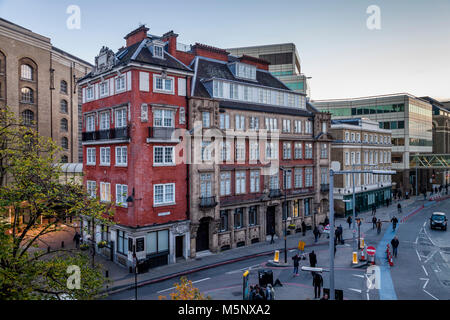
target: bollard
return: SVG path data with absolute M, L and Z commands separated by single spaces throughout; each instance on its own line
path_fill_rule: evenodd
M 129 273 L 133 273 L 133 269 L 130 265 L 129 269 Z
M 275 263 L 279 263 L 279 250 L 275 250 L 274 257 L 274 261 Z
M 358 263 L 357 252 L 353 252 L 352 256 L 353 256 L 352 264 L 353 262 L 353 264 L 357 264 Z
M 105 270 L 105 277 L 108 278 L 109 278 L 109 271 L 107 270 Z
M 64 241 L 62 241 L 61 244 L 61 248 L 64 248 Z
M 50 249 L 50 245 L 49 247 L 48 245 L 47 252 L 50 253 L 51 247 Z

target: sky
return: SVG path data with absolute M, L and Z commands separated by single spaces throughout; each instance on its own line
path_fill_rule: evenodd
M 103 44 L 116 51 L 125 44 L 124 36 L 141 24 L 146 24 L 151 34 L 160 35 L 170 30 L 179 34 L 178 41 L 188 45 L 197 42 L 223 48 L 293 42 L 296 46 L 301 60 L 301 72 L 310 78 L 311 96 L 313 100 L 347 98 L 405 92 L 418 96 L 431 96 L 439 100 L 450 100 L 450 0 L 308 0 L 227 0 L 173 0 L 169 1 L 139 0 L 118 1 L 114 0 L 0 0 L 0 17 L 50 38 L 53 45 L 92 63 Z M 80 8 L 80 29 L 69 29 L 66 24 L 71 15 L 67 10 L 72 4 Z M 373 11 L 367 13 L 368 7 L 374 5 L 379 8 L 379 29 L 368 29 L 367 20 L 373 22 Z

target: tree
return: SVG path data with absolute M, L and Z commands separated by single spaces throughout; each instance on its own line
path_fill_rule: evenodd
M 45 251 L 38 248 L 37 242 L 45 235 L 61 230 L 60 225 L 68 219 L 84 217 L 106 225 L 112 224 L 113 209 L 105 206 L 87 195 L 83 187 L 72 182 L 65 184 L 60 183 L 60 168 L 57 164 L 57 155 L 60 149 L 51 139 L 40 136 L 33 128 L 22 125 L 9 110 L 1 110 L 0 121 L 0 158 L 2 162 L 3 177 L 8 176 L 8 183 L 0 186 L 0 299 L 90 299 L 96 297 L 105 282 L 100 269 L 95 266 L 89 266 L 88 257 L 73 250 L 62 249 Z M 67 271 L 70 265 L 77 265 L 80 270 L 81 288 L 73 290 L 68 288 L 67 283 L 70 275 Z
M 171 299 L 172 300 L 207 300 L 212 299 L 208 296 L 205 297 L 203 294 L 201 294 L 198 288 L 196 288 L 192 285 L 192 281 L 183 276 L 183 277 L 180 278 L 180 283 L 176 283 L 174 284 L 175 288 L 175 292 L 174 293 L 170 293 Z M 161 300 L 163 300 L 167 298 L 164 296 L 157 297 Z

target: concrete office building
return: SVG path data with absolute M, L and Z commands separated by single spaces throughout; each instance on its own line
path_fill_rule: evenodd
M 380 128 L 392 130 L 392 169 L 398 172 L 392 177 L 394 189 L 401 190 L 404 195 L 407 190 L 411 191 L 415 186 L 415 182 L 414 178 L 415 172 L 414 168 L 410 168 L 410 157 L 415 154 L 431 153 L 433 151 L 432 132 L 432 107 L 430 103 L 424 100 L 409 94 L 405 93 L 346 99 L 324 100 L 313 101 L 314 105 L 320 110 L 330 112 L 333 119 L 359 118 L 364 117 L 378 122 Z
M 300 59 L 295 44 L 291 43 L 287 43 L 283 44 L 277 44 L 226 49 L 231 55 L 240 56 L 246 55 L 262 59 L 270 63 L 269 67 L 269 71 L 281 81 L 290 89 L 296 92 L 306 94 L 309 96 L 309 90 L 307 84 L 307 78 L 301 71 Z
M 33 32 L 6 20 L 0 18 L 0 108 L 7 106 L 19 117 L 39 131 L 40 135 L 52 138 L 63 150 L 60 155 L 62 162 L 82 162 L 82 154 L 79 144 L 81 137 L 80 117 L 81 105 L 80 94 L 76 87 L 76 80 L 87 74 L 93 65 L 51 45 L 51 39 Z
M 369 120 L 365 118 L 354 119 L 332 120 L 330 132 L 334 140 L 331 149 L 331 161 L 338 161 L 341 165 L 341 170 L 352 170 L 353 168 L 357 170 L 371 170 L 375 169 L 384 170 L 391 170 L 391 130 L 384 129 L 380 129 L 377 121 Z M 367 211 L 371 209 L 374 204 L 377 207 L 381 206 L 386 203 L 386 200 L 391 198 L 391 175 L 375 175 L 368 173 L 360 173 L 354 175 L 355 180 L 355 207 L 357 212 Z M 353 209 L 352 196 L 353 198 L 353 178 L 352 174 L 346 174 L 344 175 L 336 175 L 334 186 L 334 194 L 335 210 L 336 214 L 344 216 L 352 213 Z

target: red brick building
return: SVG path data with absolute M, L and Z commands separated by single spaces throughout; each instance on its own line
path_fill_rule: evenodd
M 187 216 L 188 206 L 187 191 L 187 165 L 175 161 L 175 149 L 181 140 L 172 138 L 172 133 L 177 129 L 186 129 L 186 111 L 192 70 L 171 54 L 168 37 L 177 37 L 171 32 L 160 38 L 147 35 L 148 28 L 142 26 L 125 36 L 126 46 L 115 53 L 105 47 L 100 50 L 93 71 L 79 81 L 83 96 L 83 122 L 82 135 L 85 173 L 84 182 L 89 193 L 102 201 L 115 203 L 116 211 L 114 219 L 117 224 L 109 230 L 103 230 L 102 225 L 95 228 L 95 241 L 106 240 L 111 243 L 114 260 L 123 265 L 131 265 L 133 245 L 135 245 L 138 259 L 148 259 L 151 266 L 176 262 L 176 258 L 188 257 L 190 240 Z

